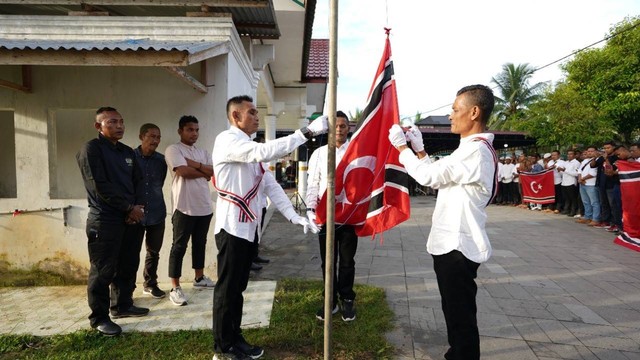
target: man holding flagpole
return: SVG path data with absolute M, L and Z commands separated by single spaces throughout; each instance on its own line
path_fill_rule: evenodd
M 493 134 L 485 133 L 486 125 L 494 106 L 494 97 L 491 89 L 483 85 L 472 85 L 459 89 L 450 116 L 452 134 L 460 134 L 460 145 L 451 155 L 432 163 L 424 150 L 422 136 L 415 126 L 406 133 L 399 125 L 395 124 L 389 129 L 389 141 L 400 153 L 399 159 L 411 176 L 422 185 L 438 189 L 439 193 L 432 219 L 432 227 L 427 243 L 427 250 L 433 257 L 450 347 L 444 356 L 449 360 L 472 360 L 480 358 L 479 336 L 476 313 L 476 299 L 477 287 L 475 280 L 480 263 L 487 261 L 491 254 L 491 247 L 485 228 L 487 216 L 485 209 L 494 197 L 497 186 L 497 167 L 498 159 L 492 145 Z M 408 140 L 417 156 L 407 145 Z

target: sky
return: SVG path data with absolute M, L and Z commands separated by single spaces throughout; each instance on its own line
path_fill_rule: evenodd
M 367 98 L 385 43 L 384 27 L 391 27 L 390 41 L 401 117 L 414 118 L 419 111 L 423 118 L 429 115 L 448 115 L 456 92 L 464 85 L 483 84 L 494 87 L 490 80 L 500 73 L 505 63 L 528 63 L 535 67 L 541 67 L 602 39 L 609 33 L 610 28 L 628 16 L 640 16 L 640 0 L 452 0 L 340 0 L 338 12 L 338 75 L 337 108 L 349 114 L 365 107 Z M 329 0 L 317 2 L 312 38 L 329 38 Z M 558 63 L 536 72 L 529 83 L 548 82 L 554 83 L 564 78 Z

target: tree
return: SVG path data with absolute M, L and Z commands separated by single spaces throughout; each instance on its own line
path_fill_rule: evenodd
M 510 130 L 514 128 L 519 120 L 525 116 L 525 112 L 528 106 L 539 99 L 543 87 L 546 83 L 539 83 L 529 86 L 529 80 L 536 70 L 528 64 L 523 64 L 515 65 L 512 63 L 503 64 L 502 72 L 495 77 L 492 78 L 492 82 L 496 84 L 498 89 L 496 97 L 496 107 L 492 118 L 489 124 L 490 129 L 503 130 Z
M 353 114 L 350 110 L 349 113 L 349 117 L 351 122 L 355 122 L 355 123 L 359 122 L 362 117 L 363 111 L 362 109 L 356 108 Z
M 625 19 L 610 30 L 610 38 L 606 45 L 599 49 L 593 49 L 577 54 L 575 58 L 564 66 L 567 76 L 567 80 L 577 92 L 587 102 L 600 114 L 601 120 L 612 123 L 616 131 L 618 139 L 627 143 L 633 140 L 631 135 L 640 128 L 640 17 Z

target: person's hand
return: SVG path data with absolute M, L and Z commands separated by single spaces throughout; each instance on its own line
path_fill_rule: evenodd
M 406 138 L 403 130 L 398 124 L 394 124 L 389 130 L 389 135 L 388 137 L 390 142 L 393 146 L 397 148 L 401 146 L 406 146 Z
M 410 143 L 412 148 L 415 152 L 419 152 L 424 151 L 424 145 L 421 131 L 419 129 L 416 125 L 412 125 L 409 129 L 405 134 L 406 140 Z
M 309 220 L 305 217 L 300 216 L 296 214 L 290 221 L 294 224 L 303 226 L 303 230 L 304 234 L 307 234 L 308 230 L 309 230 L 310 226 Z
M 309 221 L 309 229 L 315 234 L 317 234 L 320 230 L 316 222 L 316 215 L 314 211 L 310 210 L 308 210 L 307 213 L 307 217 Z
M 133 224 L 140 222 L 144 217 L 144 206 L 142 205 L 134 205 L 127 217 L 126 223 L 131 223 L 135 223 Z
M 314 136 L 322 134 L 327 133 L 328 129 L 328 118 L 326 115 L 322 115 L 317 118 L 310 123 L 307 127 L 307 128 L 313 135 Z

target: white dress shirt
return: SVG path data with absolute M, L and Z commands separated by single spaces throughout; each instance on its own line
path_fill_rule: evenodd
M 509 183 L 513 182 L 514 178 L 514 175 L 515 165 L 512 163 L 509 164 L 504 164 L 501 169 L 499 173 L 499 178 L 503 180 L 501 181 L 504 183 Z
M 451 155 L 433 163 L 426 157 L 420 160 L 408 149 L 401 152 L 399 159 L 411 176 L 419 183 L 439 190 L 432 221 L 431 231 L 427 243 L 427 249 L 430 254 L 441 255 L 457 250 L 463 253 L 465 257 L 477 263 L 485 262 L 491 256 L 491 246 L 485 228 L 487 216 L 485 209 L 492 195 L 495 167 L 492 151 L 481 141 L 473 141 L 477 138 L 484 138 L 491 144 L 495 135 L 488 133 L 479 133 L 460 139 L 460 145 Z
M 582 176 L 582 178 L 586 177 L 586 175 L 591 175 L 592 177 L 586 180 L 584 184 L 586 186 L 594 186 L 596 185 L 597 175 L 597 167 L 595 168 L 591 168 L 590 163 L 592 159 L 590 158 L 582 161 L 579 171 Z
M 573 160 L 563 162 L 562 167 L 564 167 L 564 171 L 562 173 L 562 179 L 561 186 L 569 186 L 576 185 L 580 167 L 580 162 L 575 159 L 571 159 Z
M 250 137 L 238 128 L 232 126 L 218 135 L 215 141 L 212 154 L 214 173 L 217 188 L 243 197 L 260 181 L 256 197 L 248 203 L 250 208 L 257 217 L 254 221 L 240 222 L 240 209 L 237 205 L 225 200 L 219 196 L 216 202 L 216 212 L 214 234 L 218 234 L 223 229 L 231 235 L 253 242 L 256 234 L 261 237 L 260 220 L 261 209 L 264 203 L 263 196 L 268 196 L 274 203 L 280 212 L 289 220 L 294 217 L 296 213 L 285 193 L 269 172 L 263 172 L 263 168 L 261 163 L 282 157 L 307 141 L 300 131 L 288 136 L 263 143 L 253 142 Z
M 320 199 L 326 191 L 327 187 L 328 161 L 328 145 L 324 145 L 313 152 L 313 153 L 308 162 L 308 170 L 307 191 L 305 200 L 307 208 L 311 209 L 315 209 Z M 336 149 L 336 158 L 335 165 L 337 167 L 344 155 L 349 144 L 349 139 L 344 144 Z
M 172 212 L 178 210 L 184 214 L 191 216 L 204 216 L 212 214 L 213 210 L 213 204 L 208 180 L 203 177 L 192 179 L 185 178 L 176 174 L 175 169 L 181 166 L 187 166 L 187 162 L 185 158 L 211 166 L 211 158 L 207 151 L 202 149 L 179 142 L 168 146 L 165 152 L 165 159 L 173 177 L 171 186 L 172 200 Z
M 554 185 L 558 185 L 561 184 L 562 180 L 562 174 L 557 169 L 557 167 L 564 167 L 564 161 L 560 159 L 556 161 L 557 160 L 550 159 L 547 164 L 547 168 L 551 168 L 555 165 L 553 169 L 554 179 Z

